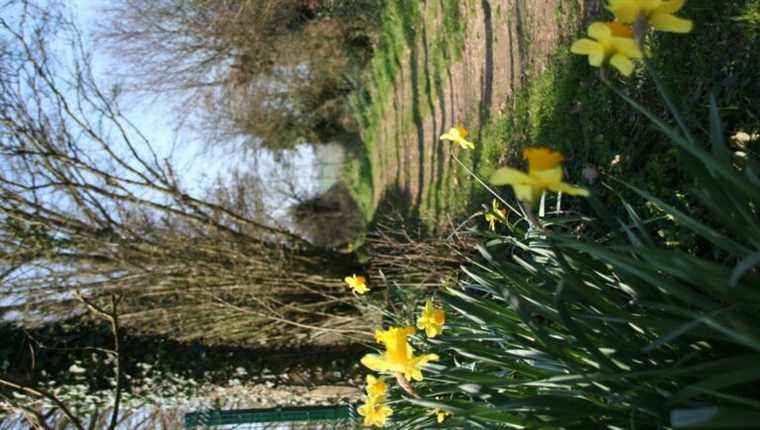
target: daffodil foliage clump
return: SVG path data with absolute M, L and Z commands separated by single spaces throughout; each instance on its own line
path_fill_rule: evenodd
M 672 148 L 688 177 L 688 193 L 693 202 L 689 210 L 666 204 L 667 196 L 659 197 L 627 184 L 624 179 L 604 179 L 599 186 L 630 190 L 648 204 L 658 207 L 673 227 L 712 245 L 710 252 L 695 254 L 663 242 L 635 208 L 622 202 L 628 217 L 617 217 L 595 197 L 599 189 L 575 187 L 572 177 L 565 183 L 562 154 L 547 148 L 532 148 L 524 152 L 528 171 L 503 166 L 490 179 L 496 201 L 486 216 L 488 227 L 480 251 L 482 258 L 467 262 L 465 280 L 446 289 L 440 298 L 446 318 L 432 339 L 405 328 L 403 340 L 384 354 L 365 360 L 373 369 L 399 375 L 399 383 L 382 398 L 394 411 L 382 424 L 393 429 L 445 428 L 626 429 L 760 428 L 760 166 L 755 159 L 729 152 L 715 97 L 708 97 L 709 115 L 700 126 L 691 126 L 657 75 L 647 44 L 661 30 L 685 36 L 700 24 L 682 15 L 683 0 L 609 0 L 606 4 L 612 19 L 591 24 L 587 37 L 573 44 L 574 53 L 588 56 L 590 65 L 601 68 L 599 85 L 607 85 L 663 135 L 662 144 Z M 638 69 L 651 75 L 669 111 L 654 113 L 609 81 L 609 67 L 626 76 Z M 549 201 L 546 197 L 562 193 L 580 201 L 578 213 L 537 209 Z M 391 367 L 391 350 L 406 367 Z M 436 360 L 417 360 L 413 348 Z M 424 379 L 410 378 L 412 371 L 424 371 Z M 414 323 L 397 316 L 399 328 Z M 379 331 L 378 340 L 386 343 L 389 334 Z

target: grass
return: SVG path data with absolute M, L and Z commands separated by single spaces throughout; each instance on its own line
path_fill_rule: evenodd
M 389 170 L 391 163 L 401 163 L 402 141 L 397 137 L 407 135 L 431 113 L 436 96 L 443 92 L 443 74 L 449 64 L 461 57 L 463 40 L 465 30 L 459 15 L 459 1 L 447 0 L 425 4 L 401 0 L 389 0 L 382 17 L 380 33 L 375 54 L 362 79 L 363 87 L 354 93 L 349 100 L 362 131 L 362 147 L 353 152 L 357 155 L 346 171 L 346 182 L 352 185 L 354 194 L 361 204 L 366 220 L 371 221 L 381 201 L 382 190 L 393 185 L 380 180 L 379 172 Z M 393 109 L 393 97 L 402 67 L 404 72 L 414 74 L 416 81 L 407 101 L 411 108 L 401 112 Z M 394 138 L 383 138 L 389 114 L 396 114 Z M 430 70 L 416 70 L 422 47 L 427 50 L 427 58 Z
M 347 160 L 342 174 L 344 183 L 352 185 L 350 187 L 352 195 L 356 201 L 366 221 L 371 220 L 371 216 L 374 211 L 373 192 L 373 186 L 372 167 L 367 152 L 356 146 L 349 147 Z
M 748 31 L 752 33 L 756 37 L 760 31 L 760 1 L 756 0 L 748 3 L 744 8 L 741 15 L 737 17 L 737 20 L 745 25 Z

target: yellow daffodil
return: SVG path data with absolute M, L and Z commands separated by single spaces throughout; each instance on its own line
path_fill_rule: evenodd
M 505 219 L 507 214 L 507 209 L 501 208 L 497 200 L 493 198 L 492 203 L 492 211 L 485 213 L 485 220 L 489 223 L 489 227 L 491 231 L 496 231 L 496 222 L 501 222 Z
M 422 381 L 422 376 L 421 367 L 429 362 L 438 360 L 437 354 L 428 354 L 420 356 L 415 356 L 407 338 L 416 331 L 414 327 L 392 327 L 385 331 L 377 330 L 375 334 L 376 340 L 384 345 L 386 349 L 382 354 L 367 354 L 361 360 L 362 364 L 372 370 L 378 372 L 386 372 L 394 374 L 401 374 L 407 379 Z
M 425 330 L 426 334 L 429 338 L 433 338 L 440 334 L 443 330 L 443 327 L 445 323 L 445 314 L 443 310 L 435 307 L 429 298 L 426 302 L 423 312 L 417 321 L 417 329 Z
M 370 400 L 358 408 L 357 411 L 359 415 L 364 417 L 363 424 L 368 427 L 374 426 L 377 427 L 385 427 L 387 420 L 393 413 L 392 409 L 386 405 L 380 402 Z
M 451 413 L 440 409 L 436 409 L 435 412 L 436 417 L 436 421 L 440 424 L 444 422 L 447 417 L 452 415 Z
M 475 148 L 475 146 L 473 142 L 466 140 L 466 138 L 469 134 L 468 130 L 462 127 L 451 128 L 447 133 L 441 135 L 440 140 L 448 140 L 459 144 L 462 149 L 467 149 L 471 150 Z
M 369 400 L 381 401 L 385 399 L 387 392 L 387 385 L 382 378 L 378 378 L 372 375 L 367 375 L 366 380 L 367 385 L 366 388 L 367 395 Z
M 629 26 L 614 22 L 595 22 L 588 27 L 588 34 L 594 39 L 583 38 L 573 43 L 571 47 L 571 52 L 582 55 L 588 55 L 589 64 L 595 67 L 599 67 L 609 64 L 626 76 L 630 76 L 636 68 L 632 60 L 643 58 L 642 53 L 633 37 L 633 29 Z
M 693 27 L 693 21 L 679 17 L 674 14 L 682 9 L 687 0 L 609 0 L 608 9 L 615 15 L 616 19 L 625 24 L 632 24 L 636 22 L 640 19 L 644 20 L 648 25 L 658 31 L 680 33 L 688 33 L 692 31 Z
M 564 159 L 561 153 L 545 148 L 526 148 L 523 152 L 524 159 L 528 160 L 529 167 L 527 173 L 507 167 L 496 170 L 491 177 L 490 182 L 495 185 L 512 185 L 517 199 L 529 205 L 538 199 L 546 189 L 556 192 L 561 192 L 572 195 L 589 196 L 588 190 L 568 184 L 562 181 L 563 171 L 560 164 Z
M 355 274 L 349 277 L 345 277 L 344 281 L 358 294 L 363 294 L 368 293 L 369 289 L 366 284 L 366 279 L 362 276 L 357 276 Z

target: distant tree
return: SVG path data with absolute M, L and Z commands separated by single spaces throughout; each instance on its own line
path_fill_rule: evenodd
M 348 76 L 357 74 L 371 49 L 368 33 L 374 25 L 373 12 L 381 6 L 380 2 L 364 2 L 353 9 L 337 2 L 305 0 L 116 0 L 105 9 L 105 20 L 98 34 L 124 66 L 119 72 L 130 84 L 129 89 L 163 95 L 169 90 L 183 95 L 182 107 L 200 107 L 201 131 L 216 137 L 232 134 L 251 134 L 257 136 L 262 145 L 274 149 L 291 148 L 300 140 L 315 142 L 329 141 L 353 125 L 345 109 L 344 96 L 354 88 Z
M 30 9 L 31 1 L 16 0 L 19 19 L 0 18 L 0 37 L 7 45 L 0 61 L 6 72 L 0 80 L 0 252 L 3 311 L 23 316 L 27 323 L 69 316 L 78 300 L 74 292 L 101 306 L 116 292 L 125 297 L 120 305 L 122 324 L 127 328 L 165 335 L 182 340 L 204 339 L 211 342 L 289 344 L 361 337 L 369 327 L 356 314 L 341 278 L 360 269 L 355 258 L 314 246 L 256 209 L 256 205 L 246 204 L 244 189 L 227 191 L 225 199 L 212 193 L 193 195 L 187 191 L 170 161 L 158 155 L 153 145 L 122 114 L 113 93 L 102 90 L 91 74 L 90 57 L 74 24 L 51 8 Z M 50 38 L 55 33 L 57 46 L 72 46 L 71 58 L 55 58 Z
M 111 44 L 125 64 L 140 66 L 129 72 L 130 81 L 137 89 L 160 92 L 182 89 L 204 88 L 229 83 L 241 84 L 250 79 L 250 75 L 269 72 L 282 53 L 271 51 L 274 39 L 289 36 L 296 28 L 300 28 L 304 19 L 303 1 L 298 0 L 120 0 L 109 3 L 104 11 L 107 18 L 100 27 L 99 36 Z

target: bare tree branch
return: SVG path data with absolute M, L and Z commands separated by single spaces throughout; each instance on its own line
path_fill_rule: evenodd
M 108 321 L 111 327 L 114 343 L 113 349 L 116 360 L 114 370 L 116 380 L 116 384 L 114 388 L 114 398 L 109 426 L 108 430 L 115 430 L 118 422 L 119 412 L 123 387 L 123 381 L 124 357 L 121 352 L 120 343 L 121 334 L 120 329 L 118 309 L 118 305 L 122 298 L 116 295 L 111 295 L 111 310 L 107 311 L 100 307 L 96 304 L 84 297 L 78 290 L 76 293 L 77 298 L 99 317 Z
M 45 398 L 53 403 L 71 422 L 75 426 L 77 430 L 85 430 L 81 422 L 61 400 L 51 393 L 46 390 L 29 386 L 22 383 L 13 381 L 4 377 L 0 377 L 0 384 L 4 385 L 12 389 L 37 397 Z
M 218 187 L 195 193 L 188 192 L 173 164 L 122 115 L 116 98 L 100 88 L 91 71 L 91 60 L 78 29 L 66 17 L 52 9 L 28 10 L 18 22 L 0 18 L 0 39 L 8 42 L 0 54 L 0 68 L 7 71 L 0 80 L 0 263 L 5 304 L 0 312 L 20 312 L 28 317 L 25 323 L 67 316 L 77 309 L 76 290 L 103 311 L 112 294 L 123 294 L 119 322 L 126 328 L 174 336 L 183 340 L 208 339 L 233 343 L 291 342 L 295 335 L 307 342 L 326 333 L 362 332 L 370 323 L 359 318 L 351 303 L 351 295 L 341 279 L 362 269 L 354 255 L 316 247 L 261 210 L 264 197 L 260 180 L 250 175 L 234 175 Z M 73 50 L 70 58 L 58 59 L 50 47 L 53 32 Z M 222 302 L 200 292 L 211 291 Z

